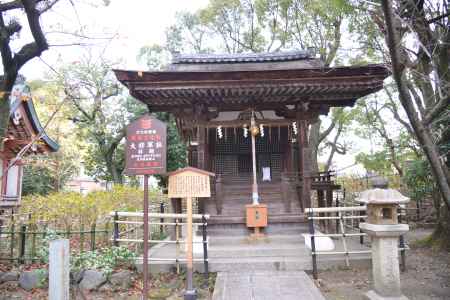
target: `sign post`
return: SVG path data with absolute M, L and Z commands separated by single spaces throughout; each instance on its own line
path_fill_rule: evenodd
M 210 176 L 215 176 L 215 174 L 203 170 L 190 167 L 185 168 L 169 173 L 168 198 L 186 198 L 187 214 L 187 234 L 186 238 L 187 248 L 187 288 L 184 296 L 184 300 L 193 300 L 197 299 L 196 291 L 193 286 L 193 240 L 192 201 L 193 197 L 211 197 L 210 186 Z
M 149 290 L 148 285 L 148 256 L 149 240 L 150 236 L 149 231 L 149 220 L 148 215 L 149 199 L 148 187 L 149 175 L 162 174 L 166 173 L 166 124 L 159 120 L 146 115 L 133 122 L 127 127 L 126 158 L 125 174 L 130 175 L 144 175 L 144 181 L 143 228 L 143 288 L 142 299 L 147 299 Z

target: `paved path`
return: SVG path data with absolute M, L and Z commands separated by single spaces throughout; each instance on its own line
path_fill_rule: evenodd
M 249 300 L 325 300 L 325 299 L 313 282 L 303 271 L 254 271 L 246 272 L 242 269 L 243 273 L 227 272 L 219 272 L 216 280 L 213 300 L 240 300 L 244 299 Z

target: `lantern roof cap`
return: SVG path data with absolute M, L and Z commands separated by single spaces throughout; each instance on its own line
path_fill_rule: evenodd
M 167 174 L 169 177 L 175 175 L 185 172 L 189 172 L 188 171 L 200 174 L 200 175 L 215 176 L 215 173 L 210 172 L 200 169 L 192 167 L 184 167 L 186 168 L 181 168 Z
M 409 202 L 410 200 L 409 198 L 403 195 L 398 191 L 394 189 L 384 189 L 377 188 L 368 190 L 362 192 L 360 196 L 357 200 L 358 202 L 368 204 L 401 204 Z

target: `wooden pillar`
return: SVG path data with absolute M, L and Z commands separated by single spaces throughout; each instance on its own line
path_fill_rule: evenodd
M 301 200 L 305 208 L 311 207 L 311 160 L 309 148 L 309 122 L 307 117 L 304 111 L 298 109 L 297 113 L 297 117 L 298 137 L 297 137 L 299 148 L 298 155 L 298 165 L 300 177 L 302 183 L 301 196 Z
M 317 192 L 317 203 L 319 208 L 321 208 L 326 207 L 325 198 L 325 194 L 323 189 L 318 189 Z M 323 229 L 326 233 L 328 231 L 324 230 L 326 229 L 326 220 L 320 220 L 319 223 L 322 231 Z M 323 217 L 326 215 L 323 213 L 319 213 L 319 217 Z
M 197 147 L 197 167 L 200 169 L 205 170 L 207 163 L 207 155 L 206 134 L 205 130 L 206 131 L 205 127 L 201 126 L 198 126 L 197 129 L 198 146 Z
M 290 173 L 292 173 L 293 171 L 293 155 L 292 157 L 293 151 L 293 144 L 292 142 L 288 140 L 286 144 L 285 158 L 284 162 L 285 161 L 284 171 Z M 290 175 L 292 174 L 288 174 Z M 289 128 L 288 129 L 289 131 Z
M 207 168 L 207 150 L 208 148 L 206 144 L 206 128 L 202 126 L 198 126 L 197 129 L 197 138 L 198 142 L 197 149 L 197 168 L 204 170 L 208 169 Z M 207 199 L 201 199 L 197 198 L 197 203 L 200 215 L 205 213 L 205 200 Z

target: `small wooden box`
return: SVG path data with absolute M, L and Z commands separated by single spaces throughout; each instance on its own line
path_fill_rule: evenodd
M 246 205 L 246 219 L 247 227 L 265 227 L 267 226 L 268 218 L 268 209 L 266 204 L 259 204 L 257 205 Z

